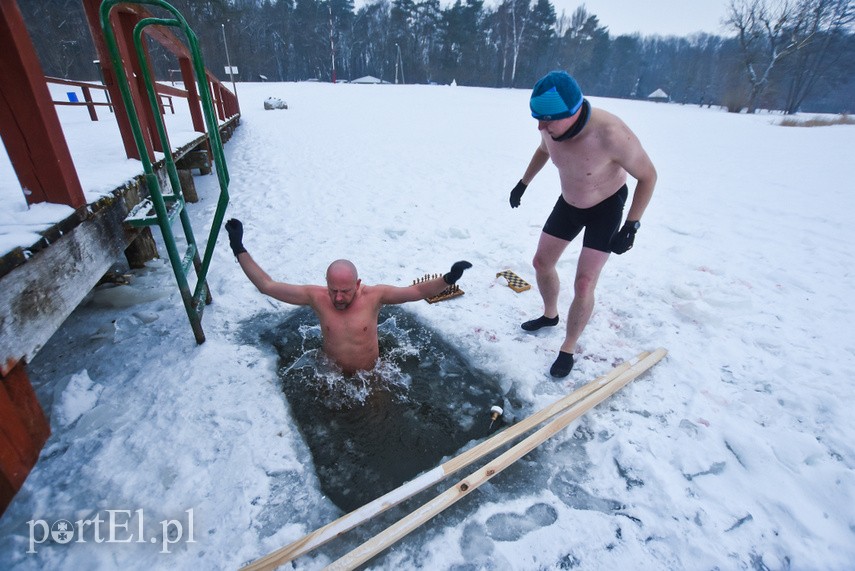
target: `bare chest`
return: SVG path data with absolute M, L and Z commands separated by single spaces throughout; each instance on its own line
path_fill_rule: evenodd
M 332 314 L 321 318 L 321 326 L 325 337 L 335 339 L 345 339 L 354 340 L 365 336 L 372 337 L 372 331 L 376 331 L 377 323 L 376 318 L 364 312 L 350 315 L 341 315 L 346 312 L 338 312 L 338 314 Z
M 552 162 L 558 170 L 561 184 L 562 195 L 569 204 L 581 208 L 587 208 L 595 205 L 616 192 L 626 181 L 626 171 L 612 159 L 609 153 L 592 137 L 576 141 L 555 141 L 546 136 L 544 140 Z
M 321 327 L 325 338 L 340 341 L 356 342 L 363 339 L 373 339 L 376 335 L 378 312 L 368 305 L 360 302 L 363 300 L 358 300 L 344 310 L 337 310 L 330 304 L 318 311 Z

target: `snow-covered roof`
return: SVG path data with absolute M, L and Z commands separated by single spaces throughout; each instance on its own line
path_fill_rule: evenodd
M 381 80 L 373 76 L 368 75 L 357 79 L 352 80 L 351 83 L 364 84 L 379 84 L 383 82 Z
M 648 95 L 648 98 L 659 98 L 668 99 L 669 97 L 667 93 L 665 92 L 660 88 Z

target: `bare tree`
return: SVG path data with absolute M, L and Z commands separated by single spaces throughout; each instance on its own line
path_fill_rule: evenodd
M 750 92 L 747 104 L 749 113 L 753 113 L 756 109 L 760 96 L 768 88 L 771 72 L 782 59 L 804 46 L 810 40 L 792 32 L 800 27 L 799 18 L 804 16 L 801 4 L 807 3 L 793 0 L 731 0 L 724 23 L 736 31 L 750 88 Z
M 844 55 L 846 34 L 855 20 L 855 0 L 802 0 L 801 8 L 800 28 L 793 33 L 803 38 L 803 48 L 796 53 L 786 70 L 789 81 L 784 110 L 789 114 L 795 113 L 801 106 L 805 99 L 816 86 L 820 79 L 826 79 Z
M 529 0 L 510 0 L 509 4 L 510 8 L 509 13 L 511 21 L 511 57 L 510 86 L 514 86 L 515 82 L 520 50 L 523 41 L 525 30 L 529 17 Z
M 587 79 L 591 79 L 593 67 L 597 65 L 599 55 L 598 51 L 604 42 L 608 41 L 607 29 L 600 25 L 598 17 L 588 12 L 583 4 L 574 10 L 569 20 L 562 14 L 556 27 L 559 44 L 559 65 L 574 74 L 577 78 L 581 75 Z

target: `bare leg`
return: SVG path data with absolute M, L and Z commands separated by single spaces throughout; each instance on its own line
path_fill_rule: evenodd
M 571 354 L 575 351 L 577 342 L 589 320 L 593 310 L 595 297 L 595 290 L 601 271 L 609 257 L 609 253 L 583 247 L 578 261 L 574 286 L 574 298 L 569 310 L 566 331 L 566 336 L 560 350 Z M 538 272 L 538 284 L 540 284 L 539 276 Z
M 560 281 L 556 267 L 557 263 L 567 246 L 569 242 L 542 232 L 533 263 L 536 274 L 536 280 L 540 294 L 543 300 L 545 317 L 553 318 L 558 316 L 558 298 L 560 287 Z

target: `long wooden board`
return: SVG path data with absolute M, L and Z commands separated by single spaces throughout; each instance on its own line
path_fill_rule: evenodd
M 535 413 L 446 462 L 359 508 L 273 552 L 245 566 L 244 571 L 270 570 L 309 552 L 402 502 L 491 453 L 615 380 L 634 365 L 649 356 L 650 352 L 642 352 L 636 358 L 618 365 L 610 371 Z
M 632 366 L 628 370 L 599 390 L 593 392 L 562 412 L 551 421 L 511 448 L 443 493 L 437 496 L 362 544 L 325 568 L 329 570 L 350 570 L 366 562 L 392 545 L 408 534 L 470 493 L 564 428 L 590 409 L 609 397 L 654 365 L 668 353 L 665 349 L 660 348 Z

